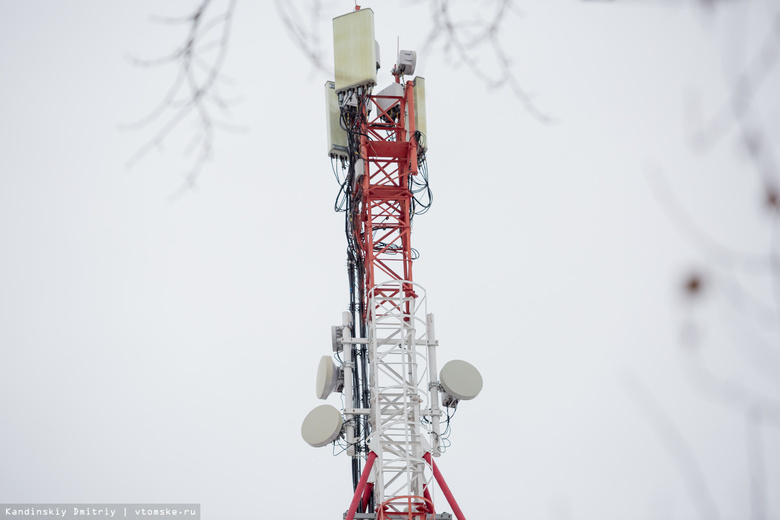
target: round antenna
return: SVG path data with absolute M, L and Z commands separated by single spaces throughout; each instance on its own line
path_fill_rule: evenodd
M 460 360 L 452 360 L 444 365 L 440 372 L 440 382 L 446 394 L 453 398 L 455 406 L 459 400 L 469 400 L 475 398 L 481 390 L 483 385 L 483 380 L 478 370 L 472 365 L 467 362 Z M 447 400 L 445 394 L 444 399 Z
M 316 394 L 318 399 L 325 399 L 334 391 L 338 384 L 338 370 L 330 356 L 322 356 L 318 366 L 316 382 Z
M 304 440 L 313 447 L 321 447 L 326 445 L 337 439 L 341 432 L 343 424 L 342 416 L 340 411 L 334 407 L 326 404 L 318 407 L 313 410 L 307 415 L 302 424 L 301 433 Z

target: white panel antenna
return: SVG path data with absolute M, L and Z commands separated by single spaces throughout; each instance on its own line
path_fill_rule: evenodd
M 414 102 L 414 109 L 415 115 L 414 119 L 415 123 L 415 129 L 423 134 L 424 138 L 422 142 L 423 149 L 427 151 L 428 147 L 427 121 L 426 116 L 425 79 L 422 77 L 417 77 L 413 80 Z
M 360 86 L 372 86 L 376 84 L 376 73 L 378 60 L 377 51 L 377 46 L 374 34 L 374 15 L 372 9 L 361 9 L 333 19 L 335 75 L 335 89 L 337 93 Z
M 326 111 L 326 123 L 328 150 L 329 157 L 348 157 L 348 136 L 346 130 L 341 127 L 340 119 L 341 113 L 335 88 L 335 83 L 329 80 L 325 85 Z

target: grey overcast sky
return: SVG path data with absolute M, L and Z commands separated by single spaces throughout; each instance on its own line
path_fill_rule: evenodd
M 696 2 L 517 1 L 500 34 L 517 76 L 555 123 L 542 125 L 505 89 L 490 89 L 435 47 L 422 50 L 432 22 L 427 2 L 362 2 L 374 11 L 384 64 L 379 87 L 391 81 L 389 70 L 396 43 L 419 50 L 418 75 L 426 77 L 432 210 L 414 222 L 415 281 L 427 289 L 429 310 L 436 315 L 440 362 L 463 358 L 480 368 L 486 384 L 478 399 L 462 404 L 453 420 L 451 446 L 438 463 L 468 518 L 609 519 L 780 518 L 780 436 L 776 416 L 759 425 L 746 419 L 741 395 L 777 402 L 780 371 L 778 320 L 767 273 L 736 276 L 712 264 L 652 189 L 659 181 L 720 244 L 761 254 L 770 248 L 770 218 L 762 206 L 759 176 L 731 131 L 709 151 L 691 149 L 686 100 L 697 99 L 703 117 L 715 114 L 727 101 L 734 77 L 762 43 L 779 10 L 773 1 L 730 2 L 711 12 Z M 0 502 L 198 502 L 205 518 L 340 518 L 352 498 L 348 458 L 306 445 L 300 437 L 301 420 L 316 404 L 314 381 L 318 356 L 330 353 L 330 326 L 339 322 L 348 300 L 342 215 L 331 210 L 337 189 L 326 155 L 323 85 L 332 75 L 314 68 L 289 37 L 272 2 L 239 1 L 224 72 L 233 80 L 226 93 L 240 97 L 228 121 L 249 128 L 245 134 L 217 131 L 213 160 L 206 165 L 195 189 L 172 201 L 189 163 L 182 153 L 188 127 L 128 170 L 125 164 L 154 133 L 154 126 L 128 133 L 119 126 L 143 117 L 160 101 L 174 76 L 173 68 L 133 68 L 126 56 L 156 57 L 172 50 L 183 35 L 179 29 L 149 22 L 149 15 L 186 15 L 194 1 L 0 1 Z M 354 9 L 354 1 L 294 4 L 320 36 L 323 56 L 331 61 L 330 19 Z M 777 143 L 778 75 L 774 70 L 758 94 L 756 109 Z M 700 265 L 711 284 L 693 309 L 680 297 L 683 278 Z M 742 287 L 774 312 L 763 323 L 733 304 L 733 287 Z M 705 385 L 713 374 L 731 381 L 726 394 Z M 473 3 L 451 2 L 458 17 L 472 16 Z M 683 342 L 695 332 L 698 348 Z

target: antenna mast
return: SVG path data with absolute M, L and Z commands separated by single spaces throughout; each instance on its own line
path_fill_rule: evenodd
M 444 450 L 440 421 L 446 412 L 447 421 L 460 400 L 474 399 L 483 385 L 478 370 L 464 361 L 450 361 L 437 373 L 434 316 L 427 311 L 425 290 L 413 281 L 412 266 L 418 254 L 411 246 L 412 219 L 430 208 L 431 196 L 427 175 L 426 152 L 425 81 L 421 76 L 407 81 L 404 76 L 414 74 L 417 53 L 399 49 L 391 84 L 375 94 L 376 74 L 380 67 L 379 46 L 374 39 L 374 11 L 357 7 L 355 11 L 334 19 L 335 82 L 325 83 L 328 123 L 328 155 L 342 173 L 336 209 L 345 213 L 350 307 L 332 331 L 333 356 L 322 357 L 317 376 L 317 396 L 325 400 L 332 392 L 343 392 L 345 405 L 342 410 L 326 404 L 316 408 L 305 418 L 301 434 L 312 447 L 341 442 L 352 461 L 353 498 L 345 519 L 451 519 L 450 514 L 435 514 L 432 483 L 435 479 L 458 520 L 465 519 L 434 461 Z

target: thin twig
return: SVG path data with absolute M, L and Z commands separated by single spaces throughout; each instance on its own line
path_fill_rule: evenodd
M 705 475 L 693 450 L 680 431 L 674 421 L 660 405 L 636 375 L 631 374 L 623 379 L 623 385 L 641 413 L 648 421 L 672 460 L 677 466 L 687 488 L 690 497 L 702 520 L 718 520 L 721 516 L 716 503 L 709 488 Z
M 155 17 L 154 21 L 161 23 L 187 25 L 188 29 L 185 41 L 175 50 L 159 58 L 148 60 L 133 59 L 135 66 L 146 67 L 175 66 L 178 70 L 176 77 L 158 105 L 145 116 L 133 123 L 124 125 L 124 129 L 138 129 L 159 123 L 159 127 L 153 137 L 143 144 L 128 161 L 128 167 L 132 167 L 153 149 L 161 149 L 167 140 L 190 118 L 194 119 L 195 129 L 185 153 L 195 156 L 186 174 L 182 188 L 189 189 L 193 187 L 205 164 L 212 156 L 216 128 L 235 132 L 239 128 L 218 119 L 209 109 L 210 104 L 216 107 L 225 115 L 229 104 L 219 93 L 219 84 L 225 81 L 222 71 L 227 54 L 233 18 L 237 0 L 228 0 L 221 12 L 211 15 L 212 0 L 203 0 L 190 15 L 178 17 Z
M 492 89 L 508 88 L 520 101 L 524 108 L 535 118 L 544 123 L 554 123 L 553 118 L 541 111 L 534 102 L 530 93 L 524 88 L 514 72 L 512 64 L 500 38 L 500 34 L 513 7 L 512 0 L 496 0 L 493 15 L 487 20 L 471 20 L 466 23 L 455 20 L 451 11 L 451 4 L 446 0 L 430 0 L 433 20 L 433 26 L 426 39 L 424 48 L 441 42 L 445 54 L 454 53 L 458 63 L 463 63 L 476 78 Z M 488 46 L 494 57 L 498 62 L 498 73 L 490 73 L 479 64 L 478 55 L 484 45 Z

